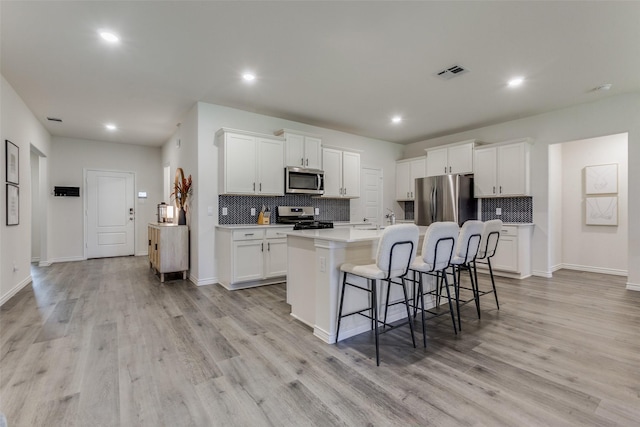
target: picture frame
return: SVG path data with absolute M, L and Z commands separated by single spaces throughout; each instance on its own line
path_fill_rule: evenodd
M 617 194 L 618 190 L 618 164 L 606 164 L 602 165 L 585 166 L 585 194 Z
M 12 226 L 19 225 L 19 188 L 17 185 L 6 183 L 6 226 Z
M 5 149 L 6 157 L 5 155 L 6 171 L 6 182 L 18 185 L 19 183 L 19 147 L 8 140 L 5 140 Z
M 593 225 L 616 226 L 618 225 L 618 196 L 613 196 L 611 197 L 587 197 L 585 205 L 585 221 L 586 225 Z

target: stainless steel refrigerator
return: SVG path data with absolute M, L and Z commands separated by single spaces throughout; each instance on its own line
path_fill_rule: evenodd
M 414 204 L 414 217 L 417 225 L 429 225 L 434 222 L 443 221 L 453 221 L 461 225 L 468 220 L 477 218 L 477 201 L 474 197 L 473 190 L 473 176 L 452 174 L 416 179 L 416 196 Z

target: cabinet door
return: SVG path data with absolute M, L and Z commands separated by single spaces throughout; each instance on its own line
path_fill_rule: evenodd
M 407 200 L 411 200 L 411 194 L 412 188 L 409 186 L 411 178 L 411 166 L 410 162 L 397 162 L 396 165 L 396 199 L 402 201 Z
M 256 141 L 254 137 L 238 134 L 229 134 L 225 135 L 224 149 L 225 157 L 224 161 L 225 193 L 244 194 L 255 194 L 257 187 L 256 160 Z
M 447 159 L 449 168 L 447 173 L 459 174 L 472 173 L 474 172 L 473 165 L 473 143 L 468 143 L 449 147 L 448 150 Z
M 492 267 L 497 270 L 512 272 L 519 272 L 518 257 L 518 240 L 516 236 L 506 236 L 501 233 L 495 255 L 491 259 Z
M 410 197 L 412 201 L 415 197 L 415 180 L 418 178 L 422 178 L 426 176 L 426 162 L 424 158 L 420 158 L 422 159 L 417 159 L 410 162 L 410 173 L 408 186 L 410 193 Z
M 286 166 L 290 166 L 303 167 L 305 162 L 305 140 L 304 136 L 300 135 L 292 134 L 286 134 Z
M 525 152 L 526 148 L 524 143 L 519 143 L 498 147 L 498 166 L 497 170 L 498 194 L 501 196 L 520 196 L 527 195 L 526 180 L 527 168 L 525 164 Z
M 232 283 L 262 279 L 264 268 L 264 253 L 263 255 L 264 245 L 263 240 L 249 240 L 245 241 L 237 241 L 233 243 L 233 261 L 234 265 Z
M 324 197 L 341 197 L 342 179 L 342 151 L 331 149 L 323 149 L 324 187 Z
M 283 141 L 263 138 L 258 138 L 258 163 L 259 177 L 256 190 L 259 194 L 278 195 L 284 195 L 284 146 Z
M 448 173 L 447 148 L 443 148 L 441 149 L 435 149 L 427 151 L 427 157 L 426 161 L 427 165 L 426 176 L 435 176 L 442 175 Z
M 497 195 L 497 151 L 495 147 L 491 148 L 476 149 L 474 154 L 475 158 L 474 187 L 474 196 L 478 198 L 485 197 L 491 197 Z
M 360 196 L 360 153 L 344 152 L 343 155 L 343 165 L 342 169 L 343 175 L 343 181 L 342 185 L 343 189 L 343 196 L 347 197 L 356 198 Z
M 280 276 L 285 276 L 287 273 L 287 238 L 279 238 L 277 239 L 266 239 L 265 260 L 265 278 L 268 278 Z
M 322 156 L 321 139 L 313 137 L 306 136 L 304 139 L 304 147 L 305 167 L 315 169 L 322 169 Z

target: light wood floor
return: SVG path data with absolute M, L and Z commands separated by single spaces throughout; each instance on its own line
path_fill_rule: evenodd
M 368 332 L 335 345 L 326 345 L 313 336 L 310 329 L 290 317 L 284 284 L 231 292 L 217 286 L 198 287 L 179 279 L 160 284 L 141 256 L 59 264 L 33 270 L 34 281 L 3 306 L 0 312 L 0 410 L 6 414 L 9 427 L 24 426 L 396 426 L 545 426 L 638 426 L 640 421 L 640 293 L 625 290 L 624 278 L 559 270 L 553 279 L 533 278 L 521 281 L 498 278 L 501 309 L 496 311 L 492 296 L 483 297 L 483 318 L 478 320 L 472 304 L 462 308 L 463 332 L 455 337 L 448 317 L 429 323 L 428 348 L 412 349 L 406 327 L 381 336 L 381 366 L 376 368 L 372 336 Z

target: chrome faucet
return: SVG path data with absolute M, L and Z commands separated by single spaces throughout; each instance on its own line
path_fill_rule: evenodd
M 391 213 L 386 214 L 386 217 L 389 221 L 391 225 L 394 225 L 396 223 L 396 219 L 394 211 L 388 208 L 386 209 Z

